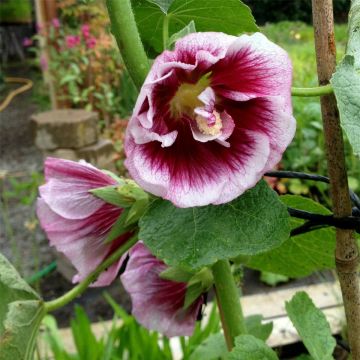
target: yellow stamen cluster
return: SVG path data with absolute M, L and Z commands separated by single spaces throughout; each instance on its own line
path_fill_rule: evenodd
M 197 97 L 208 87 L 210 82 L 208 76 L 203 76 L 197 83 L 193 84 L 189 83 L 185 83 L 181 84 L 172 100 L 171 99 L 170 105 L 171 115 L 175 118 L 179 118 L 182 114 L 186 114 L 192 117 L 194 113 L 193 112 L 195 108 L 203 106 L 202 102 Z

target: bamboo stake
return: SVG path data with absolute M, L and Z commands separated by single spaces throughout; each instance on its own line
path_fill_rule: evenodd
M 341 288 L 347 322 L 349 343 L 353 360 L 360 360 L 360 292 L 358 272 L 359 256 L 359 250 L 352 230 L 336 229 L 336 268 Z M 335 96 L 332 94 L 321 96 L 321 107 L 324 129 L 324 133 L 331 194 L 334 216 L 342 217 L 351 215 L 352 210 L 349 196 L 347 175 L 345 161 L 343 138 Z M 335 71 L 336 61 L 336 50 L 334 32 L 333 7 L 332 0 L 312 0 L 313 22 L 314 26 L 316 55 L 319 84 L 326 85 Z

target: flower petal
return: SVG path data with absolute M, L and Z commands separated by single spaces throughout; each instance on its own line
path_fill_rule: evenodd
M 83 162 L 79 163 L 67 160 L 51 158 L 47 158 L 45 162 L 45 175 L 47 182 L 39 188 L 40 195 L 52 210 L 64 217 L 70 219 L 83 219 L 90 216 L 102 206 L 104 202 L 90 193 L 89 190 L 110 185 L 115 185 L 116 181 L 109 176 L 87 163 Z
M 171 201 L 178 207 L 185 207 L 200 206 L 210 204 L 218 204 L 230 201 L 228 195 L 224 196 L 225 188 L 231 189 L 233 193 L 232 200 L 254 185 L 259 181 L 262 175 L 262 171 L 269 158 L 269 140 L 267 136 L 235 128 L 230 141 L 231 147 L 227 148 L 215 142 L 201 143 L 193 139 L 192 134 L 182 134 L 174 144 L 165 151 L 160 149 L 155 143 L 149 143 L 140 146 L 130 142 L 127 143 L 127 154 L 126 165 L 135 181 L 146 190 Z
M 234 119 L 241 119 L 237 125 L 254 132 L 260 132 L 268 137 L 270 145 L 270 151 L 269 158 L 264 168 L 264 172 L 269 171 L 277 165 L 281 158 L 283 153 L 292 140 L 294 136 L 296 128 L 296 121 L 288 107 L 284 98 L 279 96 L 266 96 L 268 97 L 255 98 L 246 102 L 239 103 L 237 102 L 228 102 L 225 106 L 227 110 Z
M 120 246 L 129 238 L 130 234 L 125 234 L 109 244 L 105 244 L 104 241 L 111 227 L 121 213 L 122 209 L 116 208 L 108 204 L 104 204 L 102 209 L 87 219 L 67 219 L 60 216 L 51 209 L 41 197 L 37 201 L 37 214 L 41 225 L 50 240 L 50 245 L 54 246 L 58 251 L 64 253 L 78 271 L 78 273 L 72 281 L 76 282 L 80 281 L 92 272 L 111 253 L 114 246 Z M 100 275 L 96 282 L 90 286 L 105 286 L 111 283 L 115 278 L 121 265 L 121 262 L 116 262 Z
M 291 97 L 290 90 L 292 78 L 292 68 L 291 61 L 287 53 L 281 48 L 267 39 L 262 33 L 256 33 L 252 35 L 243 35 L 236 39 L 230 46 L 225 57 L 212 67 L 211 86 L 215 89 L 216 93 L 233 100 L 240 101 L 245 101 L 255 97 L 271 95 L 271 96 L 282 95 L 286 100 L 286 104 L 291 110 Z
M 190 336 L 193 331 L 196 319 L 203 301 L 202 296 L 197 299 L 192 306 L 185 310 L 183 308 L 186 291 L 186 283 L 182 283 L 161 279 L 159 274 L 168 267 L 161 261 L 155 258 L 142 243 L 138 243 L 130 250 L 129 257 L 125 272 L 121 276 L 121 280 L 126 290 L 130 294 L 132 302 L 132 313 L 141 324 L 149 329 L 156 330 L 164 334 L 169 337 L 174 336 Z

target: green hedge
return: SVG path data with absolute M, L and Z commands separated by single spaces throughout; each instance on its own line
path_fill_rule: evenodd
M 311 0 L 243 0 L 252 10 L 253 14 L 259 25 L 263 25 L 267 22 L 277 22 L 286 20 L 293 21 L 302 21 L 307 23 L 311 23 L 312 16 L 311 13 Z M 350 5 L 350 0 L 334 0 L 334 10 L 335 20 L 338 22 L 342 22 L 346 21 Z

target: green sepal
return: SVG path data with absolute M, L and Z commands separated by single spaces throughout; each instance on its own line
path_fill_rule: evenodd
M 131 230 L 127 224 L 126 221 L 129 211 L 128 209 L 125 209 L 116 221 L 112 227 L 109 233 L 105 239 L 104 242 L 106 244 L 111 242 L 124 233 Z
M 127 214 L 126 223 L 127 227 L 137 222 L 142 216 L 145 212 L 147 208 L 148 202 L 148 198 L 140 199 L 136 201 L 135 202 L 130 208 Z
M 194 274 L 182 268 L 178 267 L 170 267 L 165 270 L 159 274 L 160 278 L 177 282 L 189 282 L 191 278 L 192 278 Z
M 90 190 L 92 194 L 106 202 L 111 204 L 122 208 L 126 208 L 130 206 L 131 204 L 124 200 L 119 193 L 117 184 L 112 186 L 110 186 L 102 187 Z
M 149 195 L 132 180 L 128 179 L 124 179 L 124 185 L 119 186 L 117 190 L 121 197 L 123 201 L 129 204 L 130 205 L 136 202 L 137 201 L 144 200 L 148 201 L 149 197 Z
M 110 171 L 103 169 L 101 169 L 102 172 L 109 176 L 118 183 L 121 184 L 124 182 L 124 179 L 121 178 L 115 174 Z
M 193 304 L 194 301 L 203 293 L 207 292 L 212 286 L 214 281 L 212 272 L 209 268 L 205 267 L 193 276 L 188 283 L 183 308 L 186 309 Z

